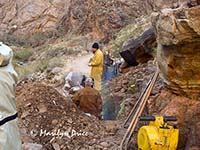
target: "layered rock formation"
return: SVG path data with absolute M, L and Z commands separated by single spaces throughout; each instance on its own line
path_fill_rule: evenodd
M 200 10 L 199 1 L 184 1 L 178 8 L 174 9 L 164 9 L 161 13 L 155 20 L 157 20 L 154 26 L 156 27 L 158 48 L 157 51 L 157 56 L 158 62 L 162 77 L 166 86 L 172 92 L 167 92 L 163 91 L 160 95 L 155 102 L 155 106 L 156 114 L 163 115 L 169 115 L 176 116 L 178 120 L 175 124 L 180 130 L 179 149 L 192 150 L 196 150 L 200 148 L 199 138 L 198 136 L 199 123 L 200 117 L 199 112 L 200 104 L 199 106 L 200 86 L 200 20 Z
M 199 4 L 200 4 L 200 1 L 198 0 L 166 0 L 168 1 L 164 0 L 150 0 L 152 5 L 153 5 L 154 10 L 160 10 L 166 8 L 177 8 L 184 5 L 186 6 L 186 5 L 190 7 L 195 6 Z
M 152 9 L 150 5 L 148 5 L 148 0 L 141 2 L 138 0 L 129 0 L 105 1 L 97 0 L 99 1 L 89 0 L 34 0 L 36 1 L 28 0 L 0 0 L 0 40 L 4 38 L 5 39 L 5 36 L 11 36 L 10 39 L 18 39 L 22 38 L 27 39 L 34 38 L 41 39 L 45 37 L 42 35 L 37 33 L 48 33 L 44 34 L 49 37 L 56 33 L 56 35 L 59 34 L 65 35 L 67 33 L 75 33 L 79 35 L 81 34 L 84 35 L 90 33 L 89 35 L 94 39 L 103 39 L 106 41 L 113 37 L 114 33 L 123 27 L 131 22 L 139 16 L 144 15 L 149 13 Z
M 34 33 L 39 32 L 43 32 L 51 30 L 55 30 L 59 21 L 62 17 L 63 13 L 67 13 L 68 8 L 69 4 L 69 0 L 54 0 L 56 1 L 48 0 L 34 0 L 36 1 L 28 0 L 11 0 L 9 1 L 5 0 L 1 0 L 0 3 L 0 21 L 1 19 L 0 28 L 1 28 L 0 32 L 1 34 L 5 34 L 5 33 L 17 35 L 19 36 L 28 34 L 30 36 Z
M 158 19 L 156 28 L 157 32 L 158 51 L 157 56 L 158 54 L 158 60 L 160 69 L 163 77 L 168 88 L 174 92 L 188 97 L 197 98 L 200 94 L 200 27 L 199 29 L 200 23 L 200 6 L 197 6 L 189 8 L 184 8 L 185 6 L 175 9 L 164 9 Z
M 148 0 L 143 1 L 137 0 L 111 0 L 107 1 L 97 0 L 96 1 L 92 0 L 74 0 L 71 4 L 68 12 L 63 19 L 61 24 L 67 31 L 68 32 L 73 30 L 73 31 L 79 33 L 77 34 L 82 34 L 89 33 L 95 39 L 103 39 L 103 42 L 107 42 L 113 37 L 114 33 L 126 25 L 131 23 L 134 19 L 142 15 L 149 14 L 152 10 L 152 9 L 150 5 L 148 5 Z
M 57 32 L 61 34 L 66 34 L 62 31 L 65 31 L 80 34 L 86 34 L 90 33 L 91 37 L 95 39 L 103 39 L 104 42 L 106 42 L 113 37 L 114 33 L 140 16 L 150 14 L 154 10 L 159 10 L 163 8 L 170 7 L 175 8 L 181 5 L 183 1 L 186 5 L 189 1 L 191 7 L 192 6 L 198 4 L 198 0 L 167 0 L 169 1 L 161 0 L 142 0 L 144 1 L 136 0 L 108 0 L 110 1 L 94 0 L 37 0 L 33 1 L 29 0 L 0 0 L 0 39 L 8 35 L 18 38 L 18 39 L 23 37 L 21 36 L 25 36 L 25 39 L 30 38 L 35 34 L 36 34 L 37 38 L 42 38 L 42 35 L 37 35 L 36 33 L 51 32 Z

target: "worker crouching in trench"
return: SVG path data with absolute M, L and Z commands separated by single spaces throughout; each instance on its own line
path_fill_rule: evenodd
M 73 99 L 73 102 L 77 105 L 79 109 L 86 113 L 92 114 L 93 115 L 100 119 L 101 119 L 102 103 L 101 95 L 100 94 L 97 90 L 93 88 L 94 84 L 94 83 L 93 79 L 89 78 L 87 78 L 85 82 L 85 88 L 84 88 L 77 92 Z

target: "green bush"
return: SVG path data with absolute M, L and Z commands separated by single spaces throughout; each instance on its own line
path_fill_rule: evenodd
M 20 80 L 26 77 L 34 72 L 35 68 L 35 66 L 31 65 L 26 65 L 22 66 L 15 66 L 15 70 L 16 70 L 19 76 L 19 80 Z
M 61 61 L 61 58 L 58 58 L 56 57 L 50 60 L 48 65 L 48 69 L 52 69 L 56 67 L 64 67 L 64 63 L 62 59 Z
M 47 59 L 45 60 L 39 60 L 37 63 L 36 72 L 40 71 L 43 72 L 48 68 L 49 64 L 49 60 Z
M 14 59 L 18 60 L 16 61 L 27 62 L 30 57 L 33 53 L 31 50 L 18 50 L 20 51 L 15 51 L 14 54 Z
M 118 58 L 120 58 L 119 52 L 123 50 L 123 44 L 130 39 L 134 39 L 138 37 L 141 34 L 148 28 L 151 26 L 151 17 L 147 16 L 141 18 L 137 18 L 140 20 L 136 21 L 134 22 L 136 23 L 129 24 L 123 28 L 118 32 L 115 35 L 116 38 L 114 39 L 109 42 L 109 46 L 114 50 L 113 55 Z

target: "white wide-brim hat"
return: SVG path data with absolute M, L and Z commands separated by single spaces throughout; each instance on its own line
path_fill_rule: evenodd
M 1 42 L 0 43 L 0 67 L 7 66 L 10 62 L 12 58 L 13 54 L 12 49 L 6 45 Z

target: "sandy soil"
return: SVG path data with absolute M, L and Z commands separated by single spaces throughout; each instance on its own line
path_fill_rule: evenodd
M 72 71 L 76 72 L 80 72 L 86 75 L 87 76 L 89 76 L 90 72 L 90 66 L 89 68 L 88 63 L 90 59 L 93 55 L 91 53 L 87 54 L 89 53 L 85 54 L 83 54 L 83 55 L 71 58 L 63 68 L 62 70 L 65 72 L 69 72 Z

